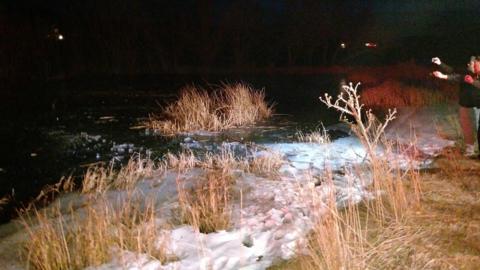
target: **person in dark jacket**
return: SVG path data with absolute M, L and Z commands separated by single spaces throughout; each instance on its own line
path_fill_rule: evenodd
M 440 67 L 445 73 L 438 71 L 433 71 L 433 76 L 442 79 L 459 82 L 461 83 L 459 95 L 459 119 L 464 134 L 465 148 L 465 156 L 473 156 L 475 152 L 472 122 L 471 117 L 472 112 L 471 108 L 476 107 L 480 107 L 480 57 L 472 56 L 467 64 L 467 73 L 463 74 L 455 73 L 453 69 L 441 61 L 437 56 L 432 59 L 432 63 L 439 65 Z M 480 120 L 478 115 L 474 115 L 478 122 L 477 127 L 477 145 L 480 145 Z M 479 114 L 476 111 L 475 114 Z

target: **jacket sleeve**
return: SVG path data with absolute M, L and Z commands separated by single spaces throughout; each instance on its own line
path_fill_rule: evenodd
M 446 73 L 450 73 L 449 74 L 454 72 L 454 69 L 451 67 L 443 63 L 440 64 L 440 69 Z
M 480 81 L 478 80 L 474 80 L 472 84 L 475 88 L 479 89 L 480 92 Z
M 451 73 L 452 74 L 447 74 L 447 80 L 452 81 L 459 82 L 463 81 L 463 76 L 461 74 Z

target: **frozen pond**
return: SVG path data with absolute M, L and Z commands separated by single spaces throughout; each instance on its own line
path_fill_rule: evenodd
M 157 157 L 168 151 L 177 152 L 185 137 L 171 139 L 155 135 L 137 126 L 151 113 L 159 110 L 158 104 L 164 104 L 174 99 L 179 89 L 189 83 L 200 85 L 239 81 L 249 82 L 256 89 L 265 89 L 268 99 L 276 104 L 276 111 L 279 115 L 267 123 L 263 123 L 264 127 L 234 131 L 217 137 L 207 136 L 198 140 L 220 143 L 224 141 L 231 141 L 264 143 L 286 141 L 291 141 L 296 130 L 312 130 L 322 122 L 328 125 L 336 122 L 338 117 L 337 113 L 328 110 L 318 102 L 319 92 L 336 89 L 338 81 L 330 76 L 245 76 L 238 75 L 222 77 L 201 76 L 165 76 L 141 78 L 137 80 L 117 79 L 100 80 L 96 78 L 89 80 L 65 82 L 54 82 L 43 85 L 36 85 L 32 88 L 3 99 L 4 105 L 0 107 L 2 115 L 0 129 L 2 154 L 0 158 L 0 198 L 6 195 L 12 195 L 15 199 L 0 215 L 0 222 L 8 220 L 15 207 L 36 196 L 43 185 L 55 183 L 64 175 L 81 175 L 87 164 L 98 162 L 108 162 L 112 159 L 122 162 L 133 153 L 138 152 Z

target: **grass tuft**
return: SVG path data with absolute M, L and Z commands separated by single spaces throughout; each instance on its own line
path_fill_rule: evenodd
M 208 170 L 205 177 L 197 182 L 193 188 L 189 189 L 185 188 L 185 184 L 181 179 L 177 180 L 177 186 L 180 211 L 180 220 L 184 223 L 191 225 L 203 233 L 209 233 L 218 231 L 228 229 L 231 221 L 232 201 L 233 192 L 232 187 L 234 180 L 231 174 L 222 170 Z
M 188 86 L 183 88 L 177 101 L 167 106 L 163 111 L 161 115 L 152 115 L 146 126 L 167 135 L 172 135 L 184 132 L 189 132 L 201 130 L 212 131 L 220 131 L 230 128 L 254 124 L 258 121 L 268 118 L 272 115 L 272 106 L 266 103 L 264 90 L 258 91 L 244 84 L 238 83 L 233 85 L 223 84 L 220 89 L 210 94 L 205 90 L 194 86 Z

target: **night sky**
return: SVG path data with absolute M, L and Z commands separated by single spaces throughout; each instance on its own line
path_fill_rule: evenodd
M 214 0 L 156 1 L 98 0 L 74 1 L 59 0 L 49 1 L 20 0 L 16 1 L 3 1 L 0 5 L 1 65 L 1 78 L 9 80 L 82 77 L 87 74 L 151 74 L 220 69 L 247 70 L 251 68 L 277 67 L 346 65 L 379 65 L 411 60 L 427 62 L 430 57 L 438 55 L 454 63 L 464 63 L 468 55 L 478 53 L 480 40 L 480 1 L 468 0 L 409 1 L 307 0 L 290 1 L 286 0 L 236 0 L 230 1 Z M 373 42 L 379 45 L 374 52 L 365 51 L 365 42 Z M 343 50 L 338 46 L 343 42 L 347 47 Z

